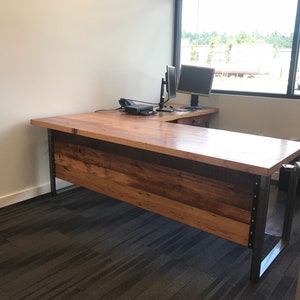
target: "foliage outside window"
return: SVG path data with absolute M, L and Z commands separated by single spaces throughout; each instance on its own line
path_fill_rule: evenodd
M 295 30 L 299 24 L 295 28 L 298 0 L 254 0 L 250 1 L 230 0 L 225 1 L 221 0 L 178 0 L 182 5 L 177 17 L 181 17 L 180 48 L 180 64 L 188 64 L 211 67 L 215 68 L 215 76 L 213 86 L 213 91 L 284 95 L 300 95 L 300 84 L 297 63 L 299 47 L 295 40 L 299 39 L 299 29 Z

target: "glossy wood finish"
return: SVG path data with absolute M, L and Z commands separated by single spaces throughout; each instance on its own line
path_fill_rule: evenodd
M 300 156 L 300 143 L 298 142 L 254 135 L 207 128 L 202 128 L 166 122 L 153 122 L 157 117 L 134 116 L 125 114 L 118 111 L 107 111 L 109 112 L 79 114 L 53 117 L 31 120 L 32 124 L 51 129 L 132 147 L 139 149 L 147 150 L 180 158 L 186 159 L 259 175 L 268 176 L 279 169 L 283 163 L 287 163 L 299 156 Z
M 175 105 L 174 109 L 175 109 L 172 113 L 160 112 L 150 117 L 149 119 L 155 120 L 163 122 L 173 122 L 185 124 L 198 126 L 204 123 L 208 122 L 210 117 L 215 114 L 219 111 L 217 108 L 214 108 L 206 107 L 200 110 L 189 111 L 181 110 L 177 107 Z

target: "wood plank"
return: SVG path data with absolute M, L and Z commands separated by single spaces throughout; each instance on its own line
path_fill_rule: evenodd
M 202 117 L 206 119 L 204 120 L 208 120 L 208 118 L 217 113 L 218 113 L 219 109 L 217 108 L 210 107 L 206 107 L 201 110 L 188 111 L 176 110 L 174 112 L 170 113 L 163 112 L 159 112 L 155 115 L 151 116 L 150 117 L 149 119 L 158 121 L 163 122 L 169 122 L 178 120 L 180 124 L 180 120 L 193 117 L 197 117 L 201 118 Z M 175 109 L 178 109 L 180 107 L 174 106 Z
M 84 172 L 71 168 L 64 168 L 58 165 L 56 171 L 57 177 L 71 182 L 87 188 L 93 191 L 99 192 L 111 197 L 115 198 L 142 208 L 169 218 L 182 223 L 221 237 L 245 246 L 248 246 L 249 226 L 250 225 L 240 222 L 194 207 L 145 191 L 133 187 L 120 184 L 110 179 L 99 178 L 93 174 Z
M 248 242 L 251 204 L 252 200 L 252 176 L 247 175 L 244 185 L 232 184 L 232 177 L 227 183 L 219 172 L 216 180 L 213 176 L 214 172 L 208 173 L 211 177 L 203 176 L 205 169 L 201 175 L 180 170 L 180 161 L 176 167 L 172 167 L 165 161 L 164 165 L 157 164 L 150 159 L 152 153 L 148 152 L 138 160 L 140 153 L 133 148 L 123 148 L 118 145 L 104 143 L 100 141 L 93 141 L 78 136 L 55 133 L 55 162 L 56 176 L 60 178 L 90 189 L 132 204 L 194 227 L 217 235 L 246 246 Z M 83 140 L 95 148 L 88 147 L 79 143 Z M 73 140 L 74 143 L 64 142 L 65 139 Z M 148 159 L 143 159 L 145 155 Z
M 209 122 L 209 116 L 196 116 L 194 117 L 184 118 L 178 119 L 177 124 L 183 124 L 193 126 L 198 126 L 203 125 L 207 122 Z
M 200 208 L 245 222 L 249 224 L 252 206 L 253 188 L 252 190 L 253 178 L 241 173 L 237 174 L 231 173 L 231 181 L 226 182 L 218 172 L 218 178 L 216 178 L 190 173 L 177 168 L 166 167 L 159 164 L 149 163 L 143 160 L 131 159 L 123 155 L 119 155 L 101 151 L 82 146 L 77 146 L 69 144 L 55 142 L 55 149 L 56 155 L 55 157 L 56 163 L 68 169 L 72 167 L 91 173 L 102 178 L 110 177 L 121 184 L 137 187 L 158 194 L 165 195 L 174 200 L 182 202 Z M 242 175 L 247 176 L 243 185 Z M 235 174 L 239 178 L 234 178 Z
M 54 117 L 31 120 L 32 124 L 74 134 L 111 142 L 164 154 L 232 169 L 259 175 L 269 176 L 274 172 L 278 170 L 283 163 L 287 163 L 300 156 L 300 143 L 298 142 L 266 137 L 227 131 L 208 128 L 203 128 L 165 122 L 155 122 L 151 119 L 133 116 L 114 111 L 115 112 L 91 113 Z

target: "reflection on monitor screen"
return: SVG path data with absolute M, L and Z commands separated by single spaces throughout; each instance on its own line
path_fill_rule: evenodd
M 214 76 L 214 69 L 212 68 L 195 66 L 187 65 L 181 65 L 181 71 L 177 91 L 184 93 L 191 94 L 191 101 L 190 106 L 186 106 L 185 108 L 190 109 L 201 109 L 202 107 L 198 105 L 198 96 L 201 95 L 207 96 L 210 94 Z
M 177 86 L 176 77 L 176 68 L 173 66 L 167 66 L 166 69 L 166 88 L 168 95 L 168 99 L 170 99 L 176 97 L 176 84 Z

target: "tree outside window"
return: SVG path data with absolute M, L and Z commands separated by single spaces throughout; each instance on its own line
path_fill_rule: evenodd
M 182 24 L 180 58 L 180 63 L 212 67 L 215 68 L 215 77 L 213 85 L 213 90 L 279 94 L 286 94 L 290 74 L 296 16 L 298 0 L 255 0 L 251 1 L 229 0 L 225 1 L 219 0 L 182 0 Z M 297 75 L 294 74 L 295 88 L 298 89 Z

